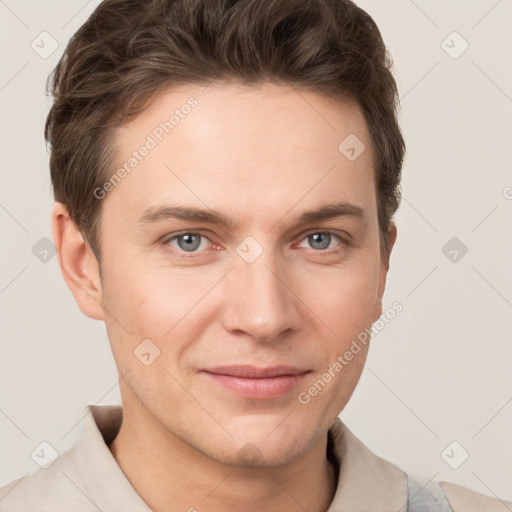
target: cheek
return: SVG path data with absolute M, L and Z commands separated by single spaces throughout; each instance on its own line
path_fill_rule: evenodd
M 163 268 L 154 268 L 148 269 L 146 265 L 139 265 L 128 262 L 124 265 L 120 262 L 110 272 L 107 279 L 109 301 L 118 314 L 122 317 L 127 324 L 127 329 L 135 334 L 158 333 L 162 335 L 170 329 L 181 318 L 186 314 L 197 300 L 202 290 L 201 280 L 195 279 L 185 272 Z
M 215 272 L 203 272 L 199 275 L 191 269 L 175 269 L 153 266 L 148 269 L 146 265 L 127 264 L 131 272 L 123 272 L 120 261 L 108 276 L 105 292 L 108 297 L 108 308 L 112 315 L 106 323 L 112 348 L 117 360 L 123 363 L 124 368 L 139 367 L 132 355 L 142 341 L 148 339 L 157 346 L 160 351 L 155 366 L 165 365 L 169 369 L 175 366 L 194 341 L 200 338 L 204 327 L 212 318 L 214 308 L 211 301 L 214 294 L 208 293 L 219 279 Z
M 371 260 L 362 261 L 336 269 L 321 269 L 306 275 L 302 274 L 297 281 L 300 297 L 325 324 L 340 337 L 346 340 L 347 335 L 352 334 L 356 331 L 363 330 L 371 324 L 378 288 L 378 266 Z

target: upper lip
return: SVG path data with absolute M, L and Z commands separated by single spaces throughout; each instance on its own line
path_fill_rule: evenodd
M 205 372 L 216 374 L 247 378 L 270 378 L 278 376 L 291 375 L 296 375 L 306 373 L 309 371 L 297 367 L 289 366 L 283 366 L 285 365 L 271 367 L 261 368 L 249 365 L 244 365 L 242 366 L 224 366 L 204 369 Z

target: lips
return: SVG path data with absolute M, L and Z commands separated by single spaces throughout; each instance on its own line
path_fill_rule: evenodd
M 303 380 L 310 371 L 291 366 L 278 366 L 262 368 L 258 368 L 250 365 L 242 366 L 229 366 L 210 368 L 206 369 L 202 372 L 211 382 L 230 393 L 234 393 L 241 397 L 253 399 L 275 399 L 279 397 L 288 396 Z
M 251 378 L 255 379 L 262 378 L 270 378 L 288 375 L 299 375 L 310 371 L 291 366 L 283 366 L 285 365 L 263 368 L 259 368 L 249 365 L 245 365 L 243 366 L 229 366 L 210 368 L 203 370 L 209 373 L 243 378 Z

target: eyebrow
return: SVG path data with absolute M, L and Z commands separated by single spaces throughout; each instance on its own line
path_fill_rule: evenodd
M 211 209 L 203 209 L 191 207 L 165 205 L 157 207 L 151 207 L 145 210 L 142 216 L 138 221 L 138 224 L 151 224 L 173 219 L 224 226 L 230 229 L 235 228 L 235 221 L 222 213 Z M 316 209 L 303 212 L 297 220 L 297 224 L 305 224 L 317 222 L 339 217 L 352 217 L 366 221 L 367 217 L 366 211 L 362 208 L 349 202 L 336 202 L 338 203 L 326 204 Z

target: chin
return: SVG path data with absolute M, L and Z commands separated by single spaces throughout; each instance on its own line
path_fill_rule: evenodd
M 232 445 L 229 447 L 230 453 L 226 457 L 226 452 L 218 454 L 218 458 L 213 453 L 213 458 L 228 465 L 243 468 L 278 467 L 292 463 L 303 451 L 300 444 L 297 444 L 296 440 L 288 439 L 288 444 L 278 439 L 276 443 L 257 444 L 250 441 L 241 444 L 241 447 L 235 451 L 231 451 Z
M 233 422 L 226 424 L 226 429 L 233 437 L 233 441 L 239 448 L 237 454 L 239 460 L 245 462 L 249 465 L 253 462 L 257 465 L 269 465 L 270 466 L 284 464 L 291 461 L 315 441 L 313 432 L 309 432 L 308 426 L 294 418 L 294 414 L 287 413 L 282 414 L 264 415 L 248 415 L 236 418 Z M 258 464 L 256 459 L 260 459 L 260 464 Z

